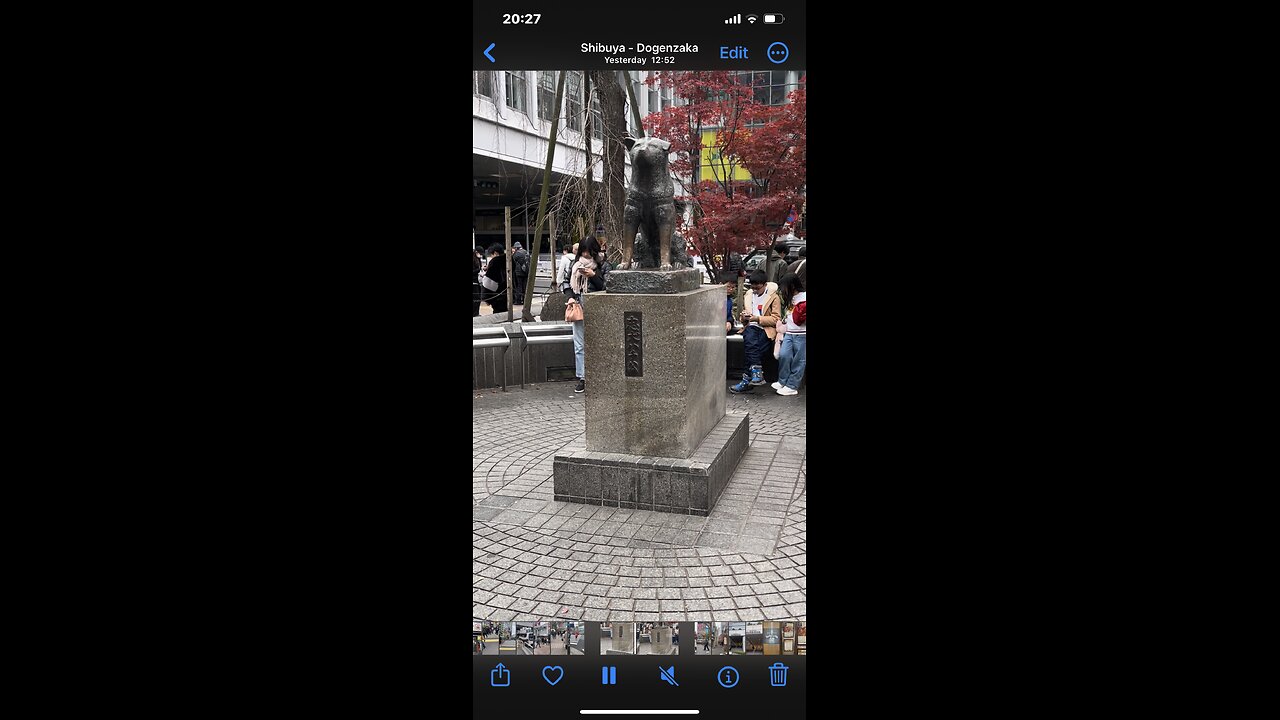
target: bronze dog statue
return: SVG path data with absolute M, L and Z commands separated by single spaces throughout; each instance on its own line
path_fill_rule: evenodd
M 621 245 L 623 254 L 622 269 L 656 268 L 664 271 L 685 267 L 686 253 L 683 241 L 679 240 L 679 247 L 673 247 L 676 212 L 674 202 L 674 186 L 670 174 L 668 157 L 670 142 L 650 137 L 638 139 L 628 137 L 623 139 L 632 161 L 632 174 L 627 193 L 623 215 Z

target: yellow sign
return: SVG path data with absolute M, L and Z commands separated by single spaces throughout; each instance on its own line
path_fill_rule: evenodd
M 720 149 L 716 147 L 717 131 L 713 130 L 704 130 L 701 136 L 702 147 L 699 167 L 700 171 L 700 180 L 720 181 L 728 178 L 724 177 L 730 172 L 731 160 L 722 158 Z M 737 181 L 744 181 L 751 180 L 751 175 L 740 165 L 734 164 L 731 179 Z M 732 162 L 737 163 L 736 158 Z

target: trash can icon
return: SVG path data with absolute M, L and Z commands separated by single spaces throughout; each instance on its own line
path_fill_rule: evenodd
M 784 687 L 787 683 L 787 672 L 789 668 L 779 661 L 768 667 L 770 674 L 771 686 L 778 687 Z

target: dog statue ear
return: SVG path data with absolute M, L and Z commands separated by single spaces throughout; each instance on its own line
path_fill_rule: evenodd
M 622 139 L 622 141 L 628 151 L 632 149 L 636 142 L 635 138 L 629 137 L 631 136 L 627 136 Z
M 663 140 L 659 139 L 654 139 L 653 143 L 657 144 L 660 149 L 665 151 L 670 149 L 671 145 L 668 141 Z

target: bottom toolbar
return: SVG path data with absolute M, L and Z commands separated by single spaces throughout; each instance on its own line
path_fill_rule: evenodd
M 701 718 L 741 718 L 763 712 L 790 718 L 804 718 L 807 651 L 807 624 L 802 621 L 700 623 L 513 621 L 500 623 L 479 621 L 473 644 L 473 718 L 564 718 L 607 715 L 695 715 Z

